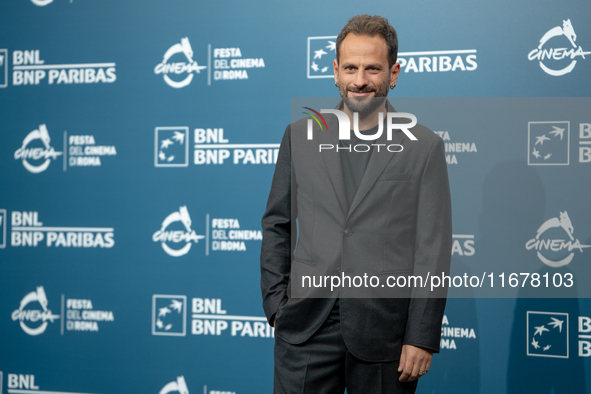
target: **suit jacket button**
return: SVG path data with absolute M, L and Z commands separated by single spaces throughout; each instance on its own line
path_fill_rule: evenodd
M 352 230 L 348 228 L 347 227 L 344 231 L 345 236 L 349 237 L 350 236 L 352 235 Z

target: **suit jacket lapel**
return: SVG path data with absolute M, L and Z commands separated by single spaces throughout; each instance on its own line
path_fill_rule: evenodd
M 385 168 L 388 163 L 396 153 L 394 152 L 390 152 L 385 148 L 391 144 L 401 144 L 405 138 L 403 132 L 399 130 L 393 130 L 391 142 L 387 140 L 386 119 L 386 114 L 384 114 L 384 126 L 382 135 L 377 139 L 377 144 L 383 144 L 378 151 L 377 147 L 372 147 L 373 149 L 367 167 L 353 201 L 348 211 L 348 217 L 352 214 L 355 209 L 367 194 Z M 390 103 L 386 100 L 387 112 L 395 112 L 395 110 Z

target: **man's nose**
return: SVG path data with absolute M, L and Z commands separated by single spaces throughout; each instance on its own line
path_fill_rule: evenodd
M 355 77 L 354 84 L 357 88 L 361 88 L 365 87 L 368 83 L 368 79 L 364 71 L 363 70 L 359 70 L 356 75 Z

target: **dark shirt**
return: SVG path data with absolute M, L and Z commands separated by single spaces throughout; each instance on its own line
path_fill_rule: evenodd
M 373 147 L 371 145 L 374 141 L 366 141 L 358 138 L 353 130 L 351 130 L 351 138 L 349 141 L 343 140 L 339 140 L 339 156 L 341 160 L 342 169 L 348 204 L 351 205 L 358 189 L 370 159 Z M 335 303 L 327 319 L 338 321 L 340 320 L 339 307 L 339 299 L 336 299 Z M 359 131 L 365 135 L 371 135 L 377 133 L 378 127 L 377 124 L 373 129 Z M 369 145 L 370 149 L 365 153 L 366 146 L 360 146 L 357 151 L 353 148 L 359 144 Z

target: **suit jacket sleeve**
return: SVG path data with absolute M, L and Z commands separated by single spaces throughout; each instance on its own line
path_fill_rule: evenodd
M 296 185 L 291 163 L 290 127 L 288 126 L 281 143 L 266 210 L 262 219 L 263 237 L 261 251 L 261 286 L 263 301 L 263 308 L 267 318 L 270 323 L 280 305 L 287 297 L 287 289 L 289 282 L 289 277 L 296 234 L 295 221 L 297 217 L 295 199 Z
M 451 260 L 452 232 L 451 200 L 445 155 L 444 142 L 438 137 L 436 142 L 432 148 L 422 174 L 417 207 L 417 223 L 414 266 L 414 274 L 424 277 L 444 274 L 449 275 L 449 269 Z M 437 292 L 430 292 L 430 282 L 426 288 L 413 288 L 413 295 L 409 307 L 404 343 L 428 349 L 439 353 L 442 320 L 446 302 L 447 289 L 441 289 Z

